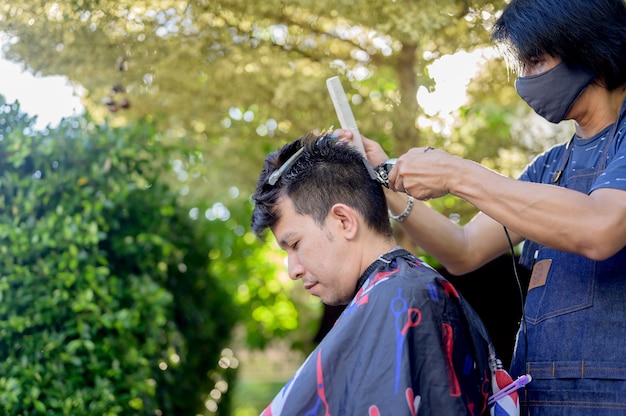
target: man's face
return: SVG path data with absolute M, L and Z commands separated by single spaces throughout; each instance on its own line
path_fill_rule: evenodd
M 304 288 L 310 291 L 311 295 L 318 296 L 325 304 L 334 305 L 347 304 L 353 297 L 357 280 L 360 276 L 359 260 L 351 257 L 348 243 L 343 233 L 343 224 L 341 219 L 329 213 L 323 226 L 319 226 L 311 216 L 297 214 L 290 198 L 284 197 L 279 204 L 280 220 L 272 227 L 272 231 L 280 247 L 287 252 L 289 276 L 294 280 L 302 279 Z

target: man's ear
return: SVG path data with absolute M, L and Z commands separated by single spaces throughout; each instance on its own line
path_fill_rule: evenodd
M 343 232 L 346 239 L 353 239 L 357 234 L 359 226 L 359 217 L 354 209 L 347 205 L 342 203 L 337 203 L 331 207 L 329 215 L 341 225 L 341 232 Z

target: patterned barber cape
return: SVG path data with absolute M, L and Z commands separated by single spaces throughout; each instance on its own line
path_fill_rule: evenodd
M 495 359 L 490 342 L 482 337 L 486 332 L 478 317 L 451 284 L 430 267 L 403 249 L 397 249 L 374 262 L 363 275 L 360 288 L 331 330 L 265 410 L 261 416 L 349 416 L 413 416 L 420 415 L 445 416 L 490 414 L 486 403 L 491 387 L 490 359 Z

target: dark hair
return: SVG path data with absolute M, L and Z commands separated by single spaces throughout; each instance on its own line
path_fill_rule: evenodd
M 517 71 L 543 53 L 560 58 L 568 64 L 580 66 L 592 71 L 596 77 L 603 82 L 608 90 L 613 90 L 626 84 L 626 5 L 624 0 L 512 0 L 495 23 L 491 38 L 498 44 Z
M 363 216 L 367 226 L 385 236 L 392 236 L 392 231 L 387 212 L 387 204 L 381 184 L 370 178 L 362 156 L 353 146 L 333 139 L 326 134 L 319 136 L 313 133 L 309 133 L 271 153 L 266 158 L 253 198 L 255 205 L 252 216 L 252 230 L 258 237 L 263 238 L 265 231 L 279 220 L 276 206 L 282 196 L 288 196 L 292 201 L 297 213 L 310 216 L 319 224 L 323 224 L 332 206 L 337 203 L 343 203 L 353 208 Z M 279 176 L 274 184 L 269 183 L 276 179 L 276 172 L 299 150 L 302 154 Z

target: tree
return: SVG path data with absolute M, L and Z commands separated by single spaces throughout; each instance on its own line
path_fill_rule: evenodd
M 426 0 L 370 1 L 291 1 L 240 2 L 231 0 L 178 2 L 167 0 L 158 2 L 101 0 L 48 3 L 23 0 L 4 5 L 0 28 L 12 39 L 6 55 L 42 74 L 62 73 L 86 88 L 89 112 L 98 120 L 102 120 L 112 100 L 116 102 L 115 113 L 108 113 L 118 122 L 147 115 L 160 121 L 160 128 L 169 130 L 170 140 L 187 141 L 203 153 L 202 163 L 187 163 L 196 200 L 221 198 L 231 185 L 249 193 L 264 155 L 288 138 L 294 138 L 311 129 L 322 130 L 337 122 L 324 83 L 326 77 L 340 74 L 362 129 L 395 153 L 425 143 L 415 122 L 422 112 L 415 98 L 419 86 L 433 87 L 426 67 L 442 55 L 487 44 L 487 27 L 505 1 L 463 0 L 442 0 L 434 4 Z M 209 188 L 200 180 L 228 171 L 228 184 L 214 183 Z M 127 111 L 118 106 L 127 97 L 132 105 Z
M 211 274 L 208 254 L 212 247 L 207 237 L 211 227 L 191 221 L 177 194 L 159 179 L 170 161 L 153 125 L 134 122 L 123 128 L 113 128 L 82 118 L 65 120 L 58 129 L 35 133 L 32 118 L 20 111 L 18 103 L 7 104 L 0 95 L 0 301 L 0 407 L 8 414 L 100 415 L 145 414 L 214 414 L 205 407 L 209 391 L 227 386 L 236 373 L 226 365 L 218 365 L 225 353 L 238 313 L 217 276 Z

